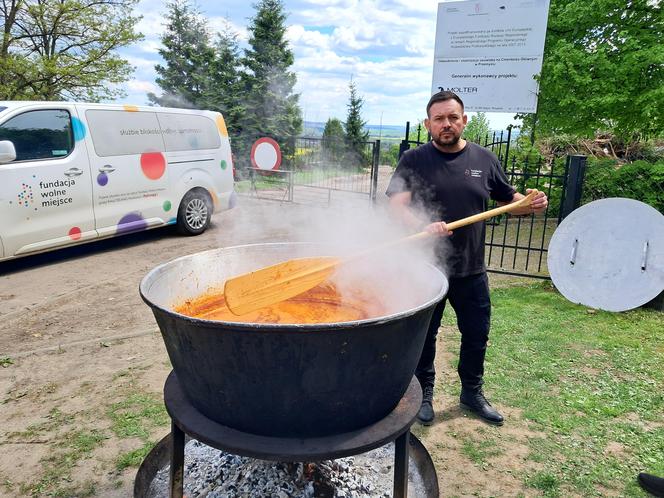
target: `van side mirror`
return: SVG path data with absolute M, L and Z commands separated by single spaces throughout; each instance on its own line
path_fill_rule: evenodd
M 16 159 L 16 151 L 14 145 L 11 141 L 5 140 L 0 142 L 0 164 L 10 163 Z

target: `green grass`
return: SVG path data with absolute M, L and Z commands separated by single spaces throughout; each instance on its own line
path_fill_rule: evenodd
M 141 447 L 120 455 L 116 461 L 116 469 L 121 470 L 129 466 L 138 466 L 156 442 L 151 440 L 151 434 L 154 429 L 168 425 L 170 419 L 160 398 L 154 395 L 134 391 L 121 401 L 111 405 L 108 411 L 108 416 L 112 423 L 111 429 L 115 435 L 121 438 L 138 438 L 142 443 Z
M 8 433 L 6 436 L 10 441 L 22 441 L 38 439 L 46 436 L 50 433 L 58 430 L 60 427 L 72 424 L 74 419 L 71 415 L 61 412 L 59 408 L 52 408 L 45 420 L 42 422 L 28 426 L 24 431 L 20 431 Z
M 0 474 L 0 489 L 6 493 L 37 496 L 72 497 L 97 496 L 102 479 L 81 481 L 77 479 L 76 470 L 82 462 L 96 457 L 95 450 L 105 445 L 115 449 L 119 439 L 128 441 L 135 448 L 123 453 L 118 448 L 109 463 L 102 459 L 98 464 L 102 468 L 108 468 L 108 463 L 117 470 L 116 477 L 127 467 L 137 467 L 154 445 L 154 431 L 165 432 L 171 423 L 159 394 L 148 393 L 137 388 L 137 379 L 148 366 L 126 369 L 113 377 L 116 387 L 112 397 L 102 405 L 74 413 L 63 412 L 59 407 L 52 408 L 49 413 L 38 422 L 30 425 L 20 431 L 8 433 L 4 436 L 9 442 L 31 444 L 45 444 L 48 448 L 48 455 L 40 460 L 40 469 L 26 482 L 13 482 L 8 475 Z M 54 393 L 58 386 L 54 384 L 46 384 L 34 392 Z M 82 383 L 77 395 L 83 395 L 94 387 L 87 381 Z M 114 485 L 123 485 L 118 479 Z
M 536 473 L 524 471 L 522 478 L 525 485 L 538 490 L 546 496 L 601 496 L 603 487 L 621 496 L 644 496 L 635 483 L 636 476 L 641 470 L 664 476 L 664 314 L 654 310 L 641 309 L 623 313 L 611 313 L 592 310 L 570 303 L 554 290 L 549 282 L 541 282 L 492 290 L 493 309 L 491 342 L 486 361 L 486 389 L 490 398 L 501 405 L 519 408 L 530 429 L 542 435 L 529 440 L 530 459 L 544 468 Z M 458 351 L 458 337 L 446 333 L 447 349 Z M 452 309 L 446 311 L 445 324 L 455 324 Z M 463 450 L 470 456 L 478 449 L 471 445 Z
M 482 439 L 478 440 L 466 437 L 462 439 L 462 443 L 461 450 L 463 454 L 473 462 L 476 466 L 485 468 L 492 457 L 502 454 L 503 452 L 497 442 L 493 439 L 482 436 Z
M 93 450 L 100 446 L 106 437 L 102 432 L 95 430 L 77 430 L 68 432 L 59 436 L 56 443 L 51 445 L 52 453 L 42 461 L 45 471 L 36 482 L 21 486 L 21 492 L 31 494 L 35 496 L 53 496 L 57 497 L 76 496 L 92 496 L 95 492 L 95 487 L 93 483 L 87 482 L 82 485 L 72 486 L 73 479 L 72 474 L 78 461 L 89 457 Z
M 256 190 L 263 190 L 284 189 L 288 187 L 288 179 L 286 175 L 275 175 L 273 176 L 258 176 L 254 183 Z M 236 181 L 234 187 L 236 192 L 241 193 L 246 193 L 252 191 L 252 184 L 250 180 Z
M 10 366 L 14 363 L 12 359 L 9 357 L 0 357 L 0 366 L 4 368 L 6 368 Z
M 156 444 L 156 441 L 148 441 L 141 447 L 131 451 L 121 454 L 116 461 L 116 469 L 119 471 L 129 467 L 139 467 L 144 459 Z
M 316 169 L 293 172 L 293 183 L 296 185 L 308 185 L 320 183 L 333 178 L 342 177 L 349 177 L 360 174 L 364 174 L 368 175 L 368 171 L 349 170 L 345 170 L 338 167 L 330 167 L 332 168 Z M 265 175 L 255 175 L 254 185 L 257 190 L 287 189 L 289 182 L 289 175 L 284 172 Z M 235 190 L 239 193 L 246 193 L 252 191 L 252 185 L 251 180 L 240 180 L 235 183 Z

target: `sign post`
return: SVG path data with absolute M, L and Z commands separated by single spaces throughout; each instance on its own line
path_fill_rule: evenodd
M 508 112 L 535 113 L 537 106 L 537 83 L 534 78 L 541 70 L 549 6 L 549 0 L 470 0 L 466 1 L 439 3 L 434 58 L 432 93 L 442 90 L 454 91 L 463 99 L 466 110 L 480 112 Z

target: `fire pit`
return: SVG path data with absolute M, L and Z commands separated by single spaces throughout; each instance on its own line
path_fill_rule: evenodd
M 183 498 L 186 477 L 188 481 L 188 493 L 197 494 L 196 488 L 215 496 L 227 496 L 232 489 L 232 495 L 247 496 L 349 496 L 343 490 L 344 486 L 361 484 L 364 492 L 350 494 L 354 496 L 377 496 L 376 490 L 380 496 L 391 496 L 384 488 L 392 488 L 392 498 L 406 498 L 410 482 L 414 483 L 413 491 L 419 498 L 439 498 L 438 483 L 434 465 L 426 449 L 409 431 L 422 400 L 421 388 L 414 377 L 405 394 L 393 411 L 381 420 L 365 428 L 347 433 L 315 438 L 277 438 L 244 433 L 217 423 L 205 417 L 188 402 L 174 373 L 170 373 L 164 388 L 164 399 L 167 410 L 172 419 L 172 431 L 147 456 L 140 467 L 135 480 L 134 498 L 161 498 L 168 495 L 174 498 Z M 312 482 L 308 477 L 306 491 L 302 492 L 300 478 L 295 486 L 288 476 L 294 469 L 307 469 L 318 474 Z M 329 461 L 357 454 L 373 472 L 365 467 L 352 468 L 347 460 Z M 215 469 L 230 458 L 232 466 L 221 472 L 214 470 L 211 482 L 209 472 L 203 469 Z M 197 439 L 185 445 L 185 433 Z M 367 487 L 363 475 L 368 477 L 376 487 Z M 326 479 L 325 470 L 337 469 L 336 477 L 329 471 Z M 230 452 L 222 455 L 214 452 L 214 448 Z M 378 461 L 381 471 L 376 475 L 375 465 Z M 225 491 L 216 487 L 215 483 L 224 484 Z M 394 440 L 394 447 L 382 446 Z M 281 462 L 286 464 L 271 464 L 266 461 Z M 292 469 L 284 474 L 283 468 Z M 292 462 L 308 462 L 299 465 Z M 390 473 L 394 474 L 390 485 Z M 185 460 L 189 462 L 185 471 Z
M 246 433 L 274 437 L 319 437 L 357 430 L 384 418 L 396 407 L 410 383 L 423 346 L 427 328 L 434 306 L 443 298 L 447 290 L 447 281 L 442 273 L 429 264 L 395 265 L 374 281 L 363 275 L 350 284 L 368 289 L 385 307 L 384 314 L 364 319 L 337 323 L 293 324 L 245 323 L 194 318 L 172 311 L 177 305 L 220 287 L 227 278 L 295 257 L 321 255 L 321 248 L 312 245 L 290 244 L 260 244 L 219 249 L 183 257 L 155 268 L 142 281 L 140 287 L 141 296 L 152 309 L 162 334 L 175 374 L 186 397 L 202 415 L 220 424 Z M 401 289 L 401 298 L 395 299 L 394 288 Z

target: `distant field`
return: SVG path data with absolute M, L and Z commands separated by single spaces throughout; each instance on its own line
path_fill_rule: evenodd
M 372 140 L 380 138 L 397 138 L 402 139 L 405 135 L 405 122 L 404 125 L 366 125 L 365 129 L 369 131 L 369 135 Z M 303 135 L 311 137 L 321 137 L 325 126 L 325 122 L 313 122 L 305 121 L 303 128 Z

